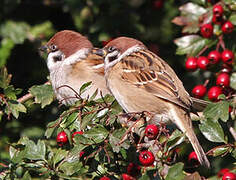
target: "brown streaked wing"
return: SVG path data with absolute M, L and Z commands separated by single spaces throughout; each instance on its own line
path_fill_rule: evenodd
M 154 54 L 147 50 L 141 50 L 143 51 L 136 52 L 129 55 L 121 60 L 123 70 L 122 75 L 123 80 L 128 81 L 133 84 L 139 87 L 139 88 L 143 88 L 147 91 L 158 97 L 176 104 L 186 109 L 186 110 L 190 110 L 191 105 L 192 103 L 190 97 L 184 88 L 181 81 L 178 78 L 174 71 L 170 67 L 167 63 Z

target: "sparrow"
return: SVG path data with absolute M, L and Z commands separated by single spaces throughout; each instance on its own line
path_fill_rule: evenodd
M 102 57 L 91 53 L 93 46 L 91 42 L 84 36 L 83 37 L 80 33 L 69 30 L 62 30 L 64 31 L 57 32 L 44 46 L 40 47 L 40 51 L 45 51 L 48 53 L 47 62 L 47 66 L 49 70 L 50 74 L 50 79 L 53 89 L 58 100 L 67 105 L 72 105 L 78 100 L 78 96 L 76 99 L 76 94 L 79 93 L 79 89 L 83 84 L 91 81 L 92 83 L 91 88 L 85 91 L 81 96 L 82 98 L 86 98 L 94 93 L 97 89 L 101 92 L 98 93 L 96 98 L 98 98 L 102 95 L 110 94 L 106 87 L 104 75 L 104 65 Z
M 173 69 L 163 60 L 155 54 L 147 49 L 147 47 L 141 42 L 135 39 L 126 37 L 119 37 L 109 42 L 103 49 L 94 49 L 92 53 L 102 56 L 104 59 L 106 84 L 108 88 L 118 102 L 127 113 L 138 112 L 148 112 L 153 114 L 153 118 L 147 122 L 150 124 L 169 123 L 174 123 L 187 137 L 190 141 L 196 153 L 201 164 L 209 168 L 210 164 L 194 132 L 190 116 L 190 112 L 193 111 L 192 105 L 193 103 L 192 99 L 185 89 L 181 81 L 177 76 Z

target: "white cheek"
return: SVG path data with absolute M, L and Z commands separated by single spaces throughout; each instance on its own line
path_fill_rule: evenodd
M 121 54 L 117 51 L 114 51 L 114 52 L 107 54 L 107 56 L 105 58 L 105 69 L 107 69 L 113 66 L 121 60 L 118 58 L 114 60 L 111 62 L 109 62 L 109 58 L 113 56 L 115 56 L 119 57 L 120 55 Z
M 47 63 L 48 68 L 51 72 L 52 71 L 58 66 L 61 64 L 62 64 L 62 63 L 64 59 L 64 55 L 62 55 L 62 52 L 58 51 L 54 52 L 52 52 L 48 54 Z M 56 56 L 62 56 L 62 60 L 60 61 L 56 61 L 55 63 L 54 58 Z

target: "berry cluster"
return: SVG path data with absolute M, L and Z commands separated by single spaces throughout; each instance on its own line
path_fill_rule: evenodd
M 231 93 L 230 84 L 230 76 L 232 72 L 232 67 L 235 57 L 233 51 L 225 48 L 223 37 L 227 34 L 227 35 L 233 32 L 235 26 L 228 20 L 226 20 L 226 16 L 224 14 L 224 9 L 222 4 L 218 3 L 213 6 L 212 13 L 213 15 L 211 23 L 204 24 L 200 26 L 200 31 L 201 35 L 205 38 L 212 38 L 214 31 L 214 26 L 221 26 L 221 33 L 216 33 L 218 40 L 216 47 L 216 49 L 212 50 L 205 56 L 201 55 L 209 48 L 205 47 L 196 57 L 188 57 L 185 65 L 186 69 L 190 71 L 194 71 L 200 69 L 204 71 L 209 70 L 217 66 L 222 69 L 216 73 L 216 85 L 212 87 L 207 91 L 206 87 L 207 83 L 195 86 L 192 90 L 192 95 L 197 98 L 203 98 L 207 94 L 209 100 L 213 101 L 217 101 L 220 94 L 228 95 Z M 220 46 L 222 49 L 222 51 L 219 50 Z

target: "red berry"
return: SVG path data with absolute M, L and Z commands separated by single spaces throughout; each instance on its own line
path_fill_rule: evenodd
M 132 176 L 136 176 L 140 173 L 141 169 L 141 167 L 140 166 L 136 164 L 131 162 L 131 164 L 130 162 L 128 166 L 127 167 L 127 173 Z
M 213 26 L 210 24 L 204 24 L 203 26 L 202 24 L 200 31 L 201 31 L 201 35 L 206 38 L 210 38 L 213 34 Z
M 223 7 L 219 4 L 217 4 L 213 6 L 213 12 L 214 16 L 222 16 L 224 11 Z
M 221 55 L 222 60 L 223 62 L 228 64 L 232 64 L 234 60 L 234 53 L 231 51 L 227 49 L 223 51 Z
M 155 0 L 151 3 L 153 4 L 153 8 L 155 9 L 159 9 L 163 7 L 163 0 Z
M 193 96 L 197 98 L 201 98 L 205 96 L 207 90 L 205 86 L 203 85 L 198 85 L 194 87 L 192 91 Z
M 219 51 L 213 50 L 215 51 L 211 51 L 208 55 L 208 58 L 211 64 L 215 64 L 219 62 L 221 58 L 221 53 L 217 52 Z
M 225 173 L 229 172 L 229 170 L 230 169 L 224 168 L 220 170 L 217 175 L 219 178 L 223 176 Z
M 146 126 L 145 131 L 145 135 L 150 139 L 155 139 L 156 138 L 159 131 L 158 127 L 154 124 L 150 124 Z
M 225 87 L 229 87 L 230 83 L 230 78 L 229 74 L 225 73 L 220 73 L 217 77 L 216 81 L 216 85 L 222 86 Z
M 83 133 L 83 131 L 77 131 L 72 134 L 72 139 L 73 139 L 75 135 L 79 134 L 82 135 Z
M 82 150 L 80 153 L 80 158 L 85 154 L 84 150 L 83 152 Z
M 152 152 L 147 150 L 143 150 L 145 151 L 140 152 L 139 156 L 139 160 L 142 165 L 145 166 L 151 166 L 153 163 L 155 159 L 155 158 Z
M 200 69 L 206 70 L 209 65 L 210 62 L 207 57 L 204 56 L 200 56 L 197 60 L 197 64 Z
M 197 68 L 197 58 L 191 57 L 189 57 L 186 62 L 185 65 L 186 69 L 191 71 L 195 71 Z
M 229 21 L 227 21 L 222 25 L 221 29 L 223 33 L 227 34 L 232 33 L 234 29 L 234 25 Z
M 110 178 L 106 176 L 102 177 L 101 176 L 100 180 L 110 180 Z
M 221 88 L 217 86 L 214 86 L 210 88 L 208 92 L 208 96 L 209 100 L 213 101 L 217 101 L 218 99 L 218 97 L 221 93 L 222 95 L 222 89 Z
M 68 142 L 68 138 L 66 133 L 63 131 L 61 132 L 57 135 L 57 136 L 56 140 L 59 146 L 61 146 L 67 143 Z
M 213 15 L 212 20 L 213 23 L 216 24 L 221 25 L 223 23 L 223 19 L 222 16 L 217 16 Z
M 188 162 L 194 166 L 195 166 L 200 164 L 196 153 L 197 152 L 193 151 L 189 154 L 188 158 Z
M 122 179 L 125 180 L 135 180 L 135 178 L 125 173 L 122 174 Z
M 236 180 L 236 174 L 231 172 L 227 172 L 223 175 L 222 180 Z

